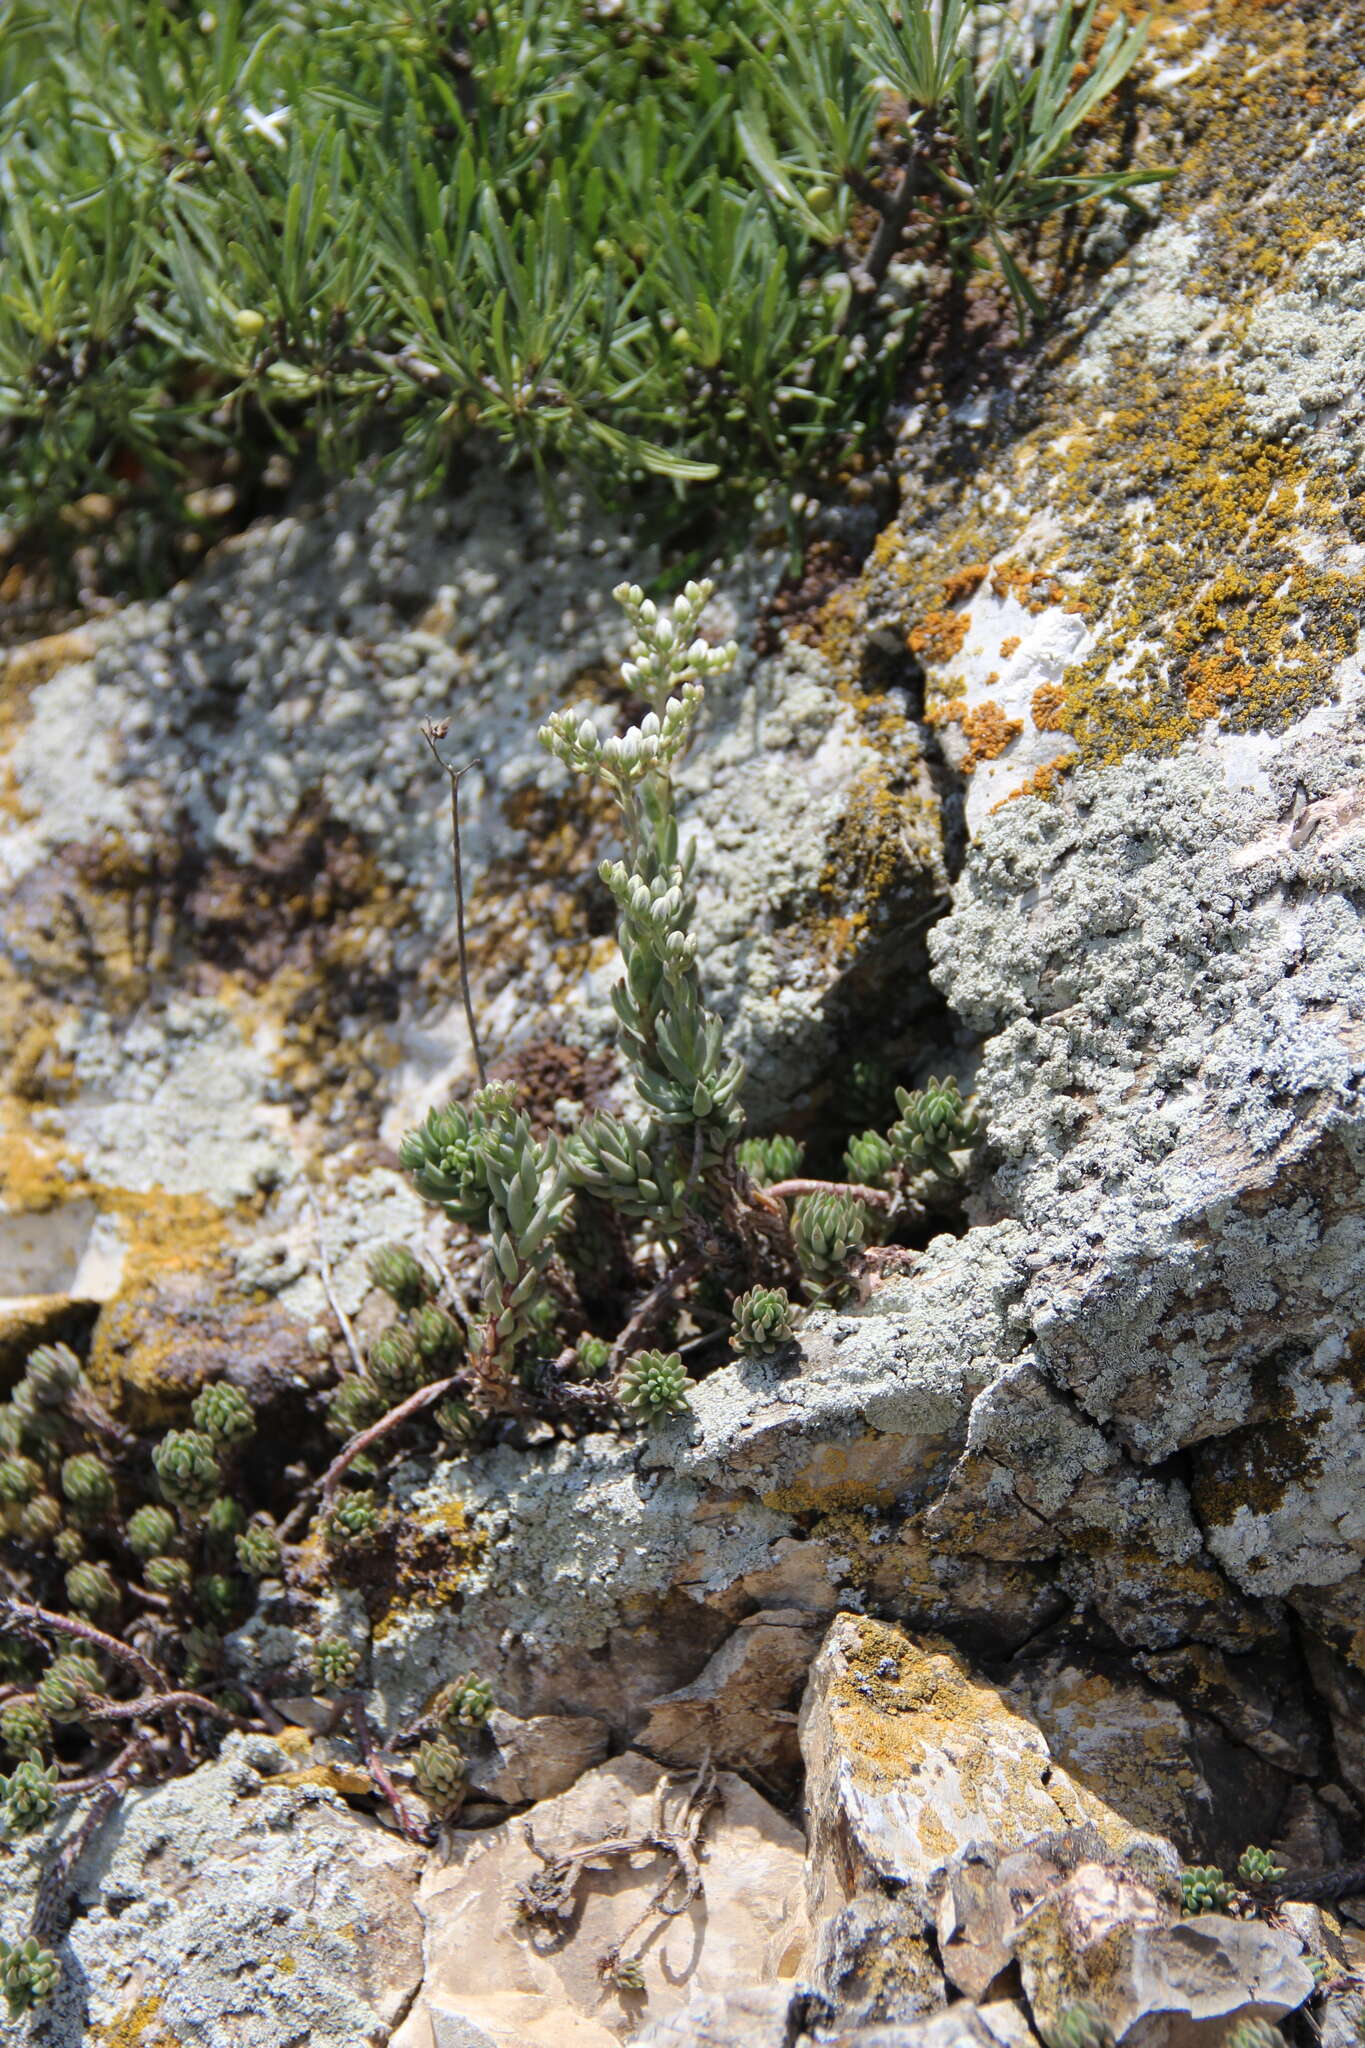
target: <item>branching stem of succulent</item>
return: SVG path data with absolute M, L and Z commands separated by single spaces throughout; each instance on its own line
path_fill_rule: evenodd
M 305 1180 L 304 1190 L 314 1221 L 317 1242 L 320 1276 L 325 1296 L 339 1325 L 355 1370 L 363 1377 L 365 1370 L 365 1363 L 353 1327 L 335 1291 L 325 1239 L 325 1229 L 321 1210 L 311 1186 Z
M 452 1375 L 421 1388 L 396 1405 L 374 1423 L 351 1439 L 328 1467 L 317 1484 L 317 1489 L 324 1503 L 332 1497 L 341 1478 L 353 1461 L 397 1427 L 453 1390 L 459 1377 Z M 281 1524 L 281 1535 L 289 1524 Z
M 107 1764 L 98 1771 L 79 1778 L 62 1780 L 57 1788 L 62 1799 L 84 1796 L 95 1791 L 115 1780 L 121 1780 L 148 1749 L 148 1738 L 141 1734 L 132 1740 Z
M 462 1000 L 480 1087 L 487 1087 L 487 1073 L 473 1008 L 468 965 L 459 814 L 459 788 L 462 777 L 480 764 L 477 758 L 456 769 L 442 757 L 437 743 L 447 735 L 448 723 L 427 721 L 422 728 L 422 735 L 438 765 L 447 776 L 450 788 L 452 860 L 457 920 L 457 938 Z
M 131 1667 L 160 1695 L 169 1690 L 166 1676 L 136 1649 L 83 1620 L 11 1598 L 0 1598 L 0 1619 L 31 1639 L 41 1641 L 46 1634 L 56 1634 L 80 1641 Z
M 60 1932 L 68 1907 L 69 1885 L 72 1874 L 125 1789 L 120 1779 L 111 1772 L 97 1788 L 90 1807 L 76 1832 L 65 1843 L 40 1881 L 31 1922 L 31 1933 L 37 1941 L 47 1944 Z
M 91 1701 L 83 1711 L 83 1720 L 106 1722 L 131 1721 L 166 1712 L 186 1710 L 204 1713 L 224 1724 L 242 1731 L 251 1730 L 252 1723 L 194 1691 L 178 1689 L 149 1694 L 128 1702 Z
M 851 1196 L 872 1207 L 890 1209 L 895 1201 L 893 1192 L 858 1183 L 837 1182 L 815 1179 L 793 1178 L 760 1190 L 762 1196 L 794 1199 L 805 1195 L 825 1192 Z
M 427 1830 L 411 1813 L 402 1799 L 389 1771 L 382 1761 L 375 1736 L 362 1701 L 356 1697 L 350 1704 L 350 1716 L 365 1769 L 388 1805 L 404 1838 L 415 1844 L 425 1846 L 429 1839 Z
M 617 1369 L 637 1346 L 641 1338 L 674 1294 L 704 1269 L 705 1260 L 702 1254 L 694 1251 L 687 1254 L 675 1264 L 637 1306 L 613 1345 L 611 1363 L 613 1369 Z

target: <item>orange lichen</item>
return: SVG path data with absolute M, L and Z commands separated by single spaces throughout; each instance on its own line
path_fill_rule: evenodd
M 1021 643 L 1021 638 L 1017 635 L 1011 635 L 1003 639 L 1000 645 L 1000 656 L 1008 661 L 1018 649 Z
M 1031 697 L 1030 712 L 1034 725 L 1040 731 L 1053 731 L 1062 729 L 1061 717 L 1066 701 L 1066 692 L 1060 683 L 1050 682 L 1039 685 Z
M 907 645 L 922 661 L 946 664 L 960 652 L 969 628 L 970 621 L 968 613 L 943 610 L 931 610 L 907 633 Z
M 963 732 L 968 741 L 968 751 L 961 764 L 963 772 L 969 773 L 983 761 L 998 758 L 1024 730 L 1022 721 L 1008 717 L 994 701 L 987 700 L 967 710 L 961 721 Z

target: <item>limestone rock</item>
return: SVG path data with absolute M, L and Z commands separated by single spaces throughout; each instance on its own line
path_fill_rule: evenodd
M 745 1618 L 691 1684 L 655 1700 L 637 1738 L 640 1748 L 670 1764 L 698 1763 L 708 1753 L 719 1766 L 742 1767 L 765 1782 L 792 1785 L 800 1772 L 796 1707 L 822 1631 L 818 1619 L 803 1609 L 764 1610 Z
M 306 2037 L 313 2048 L 381 2048 L 418 1987 L 422 1971 L 422 1928 L 414 1896 L 420 1858 L 391 1832 L 349 1810 L 337 1795 L 314 1785 L 272 1785 L 289 1758 L 263 1739 L 232 1737 L 217 1762 L 152 1790 L 128 1795 L 77 1870 L 78 1915 L 59 1949 L 64 1975 L 44 2039 L 61 2048 L 85 2041 L 165 2037 L 190 2048 L 283 2048 Z
M 983 1839 L 1005 1852 L 1052 1831 L 1089 1821 L 1110 1847 L 1132 1849 L 1145 1832 L 1058 1767 L 1039 1728 L 1005 1696 L 970 1673 L 948 1644 L 919 1645 L 900 1629 L 852 1616 L 839 1616 L 814 1664 L 801 1717 L 810 1851 L 807 1882 L 814 1921 L 869 1887 L 895 1885 L 928 1907 L 929 1899 L 956 1856 Z
M 528 1819 L 475 1833 L 456 1830 L 448 1839 L 446 1859 L 425 1872 L 417 1896 L 426 1929 L 427 1966 L 421 1996 L 394 2037 L 393 2048 L 522 2048 L 523 2043 L 604 2048 L 680 2011 L 690 1995 L 718 1996 L 747 1983 L 775 1985 L 793 1981 L 807 1941 L 800 1834 L 743 1781 L 723 1772 L 718 1779 L 723 1798 L 704 1831 L 700 1855 L 705 1896 L 662 1925 L 639 1952 L 645 1991 L 614 1990 L 599 1974 L 599 1960 L 637 1926 L 673 1863 L 656 1851 L 616 1857 L 605 1849 L 591 1860 L 577 1910 L 556 1933 L 516 1918 L 515 1889 L 545 1868 L 541 1859 L 648 1830 L 669 1774 L 648 1758 L 628 1752 L 586 1773 L 569 1791 L 536 1807 Z M 674 1790 L 667 1811 L 674 1813 L 680 1794 Z
M 470 1758 L 468 1780 L 472 1789 L 512 1806 L 548 1799 L 566 1791 L 588 1769 L 600 1763 L 607 1753 L 608 1730 L 603 1721 L 587 1715 L 541 1715 L 522 1720 L 495 1707 L 486 1719 L 487 1748 L 480 1747 Z

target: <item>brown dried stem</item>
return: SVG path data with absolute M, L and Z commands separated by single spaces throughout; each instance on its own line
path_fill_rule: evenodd
M 0 1616 L 20 1632 L 31 1637 L 55 1633 L 82 1642 L 131 1667 L 160 1695 L 169 1691 L 169 1680 L 153 1663 L 133 1648 L 89 1623 L 70 1616 L 58 1614 L 36 1605 L 10 1598 L 0 1598 Z
M 865 1184 L 836 1182 L 814 1179 L 794 1178 L 767 1187 L 759 1191 L 765 1196 L 792 1199 L 811 1194 L 833 1193 L 850 1195 L 872 1207 L 889 1209 L 896 1199 L 892 1192 Z

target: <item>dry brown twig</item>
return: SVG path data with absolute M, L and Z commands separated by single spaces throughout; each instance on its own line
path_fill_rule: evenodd
M 637 1834 L 609 1834 L 554 1857 L 538 1847 L 529 1820 L 523 1824 L 523 1837 L 543 1867 L 515 1888 L 514 1901 L 518 1917 L 563 1939 L 577 1908 L 579 1887 L 590 1869 L 604 1860 L 652 1851 L 672 1858 L 672 1865 L 637 1918 L 599 1961 L 599 1972 L 607 1981 L 630 1984 L 634 1974 L 631 1967 L 657 1925 L 686 1911 L 705 1892 L 699 1852 L 707 1820 L 723 1799 L 709 1752 L 693 1774 L 670 1772 L 657 1781 L 650 1824 Z M 675 1819 L 668 1818 L 668 1794 L 684 1782 L 687 1790 Z M 636 1957 L 626 1953 L 634 1944 Z
M 320 1275 L 324 1292 L 330 1308 L 339 1325 L 355 1370 L 360 1375 L 364 1376 L 365 1364 L 354 1329 L 335 1292 L 326 1246 L 322 1213 L 313 1188 L 304 1180 L 304 1192 L 315 1224 Z

